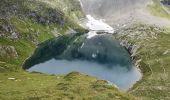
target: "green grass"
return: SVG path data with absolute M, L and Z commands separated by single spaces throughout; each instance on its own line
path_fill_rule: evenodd
M 170 71 L 170 52 L 164 53 L 168 50 L 170 50 L 170 44 L 169 46 L 170 40 L 169 41 L 170 33 L 170 32 L 161 30 L 159 29 L 154 29 L 154 27 L 152 26 L 140 26 L 140 25 L 132 29 L 127 30 L 121 38 L 124 39 L 128 40 L 130 42 L 139 46 L 141 46 L 140 47 L 137 52 L 136 56 L 137 60 L 141 59 L 141 61 L 147 65 L 141 65 L 140 68 L 145 72 L 142 80 L 137 83 L 129 92 L 130 93 L 137 97 L 141 98 L 143 100 L 169 100 L 170 98 L 170 77 L 169 79 Z M 146 67 L 150 69 L 149 71 L 145 71 L 145 69 Z M 144 28 L 143 27 L 148 28 L 144 30 L 140 30 Z M 138 37 L 142 37 L 141 39 L 136 38 Z M 157 38 L 152 38 L 152 36 L 156 37 Z M 132 35 L 133 33 L 133 37 Z
M 25 0 L 26 1 L 20 0 L 2 0 L 0 3 L 1 6 L 6 7 L 11 7 L 11 5 L 15 5 L 20 6 L 19 13 L 11 14 L 8 19 L 4 18 L 0 20 L 0 32 L 5 33 L 6 37 L 0 37 L 0 45 L 7 46 L 12 46 L 16 49 L 18 56 L 17 58 L 11 58 L 9 59 L 4 57 L 0 58 L 0 100 L 56 100 L 54 99 L 61 100 L 90 100 L 88 99 L 97 100 L 105 100 L 103 99 L 112 100 L 112 99 L 119 100 L 133 100 L 135 99 L 132 95 L 118 91 L 119 90 L 112 85 L 110 85 L 105 81 L 100 81 L 93 77 L 76 73 L 71 73 L 67 75 L 48 75 L 37 73 L 29 73 L 23 70 L 22 66 L 24 62 L 28 57 L 32 55 L 38 43 L 40 43 L 54 37 L 54 34 L 58 33 L 63 34 L 70 28 L 74 29 L 80 33 L 84 33 L 86 30 L 78 25 L 79 24 L 75 22 L 80 18 L 84 17 L 83 13 L 80 8 L 74 5 L 77 5 L 76 1 L 72 0 L 73 1 L 67 0 L 49 0 L 50 4 L 46 3 L 41 0 L 42 3 L 45 3 L 44 10 L 39 11 L 41 15 L 46 11 L 46 7 L 48 8 L 59 9 L 65 13 L 65 16 L 69 18 L 68 22 L 64 26 L 54 23 L 49 24 L 51 25 L 44 25 L 33 20 L 24 15 L 25 13 L 30 10 L 33 11 L 38 8 L 38 5 L 41 4 L 39 0 L 35 1 Z M 18 39 L 11 39 L 7 37 L 12 33 L 6 31 L 1 27 L 6 24 L 12 26 L 18 34 Z M 3 11 L 3 15 L 7 14 Z M 13 80 L 8 78 L 16 78 Z M 65 10 L 60 8 L 64 8 L 67 7 Z M 71 5 L 70 2 L 74 2 Z M 11 13 L 11 11 L 8 12 Z M 58 7 L 61 6 L 63 7 Z
M 14 40 L 10 39 L 11 38 L 7 38 L 1 37 L 0 40 L 0 45 L 10 46 L 14 46 L 18 54 L 19 55 L 17 59 L 7 59 L 1 58 L 0 57 L 1 61 L 11 64 L 15 65 L 16 67 L 13 67 L 13 65 L 11 69 L 15 70 L 15 68 L 18 69 L 22 69 L 17 67 L 18 66 L 22 66 L 23 63 L 25 59 L 31 55 L 36 47 L 36 43 L 35 45 L 34 41 L 38 41 L 36 42 L 40 43 L 46 40 L 54 37 L 53 33 L 50 31 L 56 26 L 52 26 L 48 28 L 46 28 L 48 27 L 34 22 L 33 21 L 26 18 L 23 20 L 20 19 L 15 16 L 16 17 L 14 17 L 10 19 L 10 23 L 14 26 L 17 33 L 19 34 L 18 39 Z
M 31 20 L 27 18 L 23 19 L 25 20 L 22 19 L 22 20 L 16 17 L 13 17 L 11 20 L 12 24 L 16 27 L 17 32 L 19 32 L 21 36 L 22 37 L 28 40 L 32 40 L 35 39 L 39 42 L 41 43 L 42 42 L 46 40 L 54 37 L 55 36 L 53 35 L 58 33 L 54 33 L 51 31 L 55 29 L 53 28 L 57 28 L 59 33 L 57 34 L 62 33 L 65 31 L 63 27 L 63 30 L 59 30 L 58 27 L 60 26 L 54 25 L 47 26 L 34 22 L 36 21 Z
M 85 16 L 85 15 L 80 7 L 80 3 L 76 1 L 79 1 L 77 0 L 52 0 L 48 1 L 44 0 L 35 0 L 37 1 L 45 3 L 47 7 L 48 6 L 49 8 L 49 6 L 55 9 L 60 9 L 64 12 L 66 16 L 70 18 L 76 20 L 74 21 L 79 21 L 80 18 L 84 18 Z
M 161 0 L 152 0 L 153 2 L 153 4 L 149 5 L 148 4 L 148 8 L 151 13 L 152 14 L 156 16 L 162 17 L 165 18 L 170 19 L 170 14 L 164 10 L 165 9 L 161 6 L 160 1 Z
M 32 73 L 30 74 L 25 72 L 21 72 L 13 73 L 15 72 L 12 72 L 8 73 L 0 73 L 0 99 L 4 100 L 47 100 L 56 99 L 63 100 L 67 99 L 72 100 L 90 100 L 88 99 L 97 100 L 104 100 L 102 99 L 109 100 L 132 100 L 136 99 L 132 96 L 124 93 L 118 92 L 118 90 L 112 86 L 108 85 L 107 82 L 103 81 L 96 80 L 96 78 L 87 76 L 86 75 L 82 75 L 78 73 L 71 73 L 67 75 L 61 75 L 53 76 L 42 74 L 36 73 Z M 15 80 L 11 80 L 8 78 L 15 78 Z
M 16 66 L 21 66 L 25 59 L 30 56 L 35 48 L 35 44 L 34 46 L 30 41 L 22 40 L 16 41 L 12 41 L 8 39 L 4 39 L 0 38 L 0 44 L 3 45 L 10 46 L 14 46 L 19 56 L 15 59 L 7 59 L 1 58 L 1 61 L 6 62 L 8 64 L 13 65 L 10 67 L 9 65 L 8 69 L 15 71 L 17 70 L 21 70 L 22 69 Z
M 28 73 L 22 69 L 22 65 L 26 58 L 27 58 L 32 54 L 36 47 L 36 43 L 32 42 L 35 40 L 40 43 L 48 39 L 54 37 L 55 32 L 58 32 L 62 34 L 68 30 L 68 26 L 72 28 L 76 29 L 81 32 L 85 31 L 76 23 L 71 21 L 62 27 L 56 24 L 52 24 L 48 26 L 37 23 L 30 19 L 29 18 L 19 19 L 17 15 L 11 17 L 10 22 L 12 24 L 15 26 L 16 30 L 19 34 L 20 38 L 16 40 L 12 40 L 8 38 L 0 37 L 0 45 L 14 46 L 18 54 L 19 55 L 17 59 L 4 59 L 0 58 L 0 99 L 5 100 L 51 100 L 55 99 L 62 100 L 110 100 L 131 100 L 135 99 L 150 100 L 170 100 L 170 80 L 169 76 L 170 70 L 170 50 L 167 54 L 163 54 L 170 49 L 170 38 L 170 32 L 156 30 L 150 26 L 144 26 L 148 29 L 143 30 L 142 26 L 138 26 L 134 28 L 130 31 L 126 30 L 121 38 L 121 39 L 125 39 L 132 43 L 140 46 L 140 50 L 139 48 L 136 55 L 136 60 L 142 59 L 140 67 L 144 75 L 141 81 L 140 81 L 130 90 L 126 94 L 121 91 L 110 85 L 105 81 L 100 80 L 100 81 L 93 77 L 76 73 L 71 73 L 67 75 L 49 75 L 37 73 Z M 79 19 L 75 16 L 83 17 L 82 13 L 79 9 L 72 5 L 68 5 L 69 1 L 64 2 L 61 0 L 50 0 L 46 5 L 47 7 L 60 8 L 60 6 L 64 4 L 65 10 L 62 9 L 66 16 L 74 20 Z M 169 16 L 159 4 L 158 0 L 154 0 L 154 4 L 149 6 L 149 8 L 153 15 L 169 18 Z M 29 9 L 34 10 L 36 9 L 36 4 L 27 5 Z M 156 33 L 155 38 L 152 38 L 152 33 Z M 2 4 L 9 1 L 3 0 L 0 4 Z M 71 8 L 72 8 L 75 13 L 71 13 Z M 13 0 L 9 2 L 16 3 L 15 0 Z M 139 35 L 137 31 L 142 31 Z M 9 78 L 15 78 L 14 80 L 10 80 Z M 45 0 L 40 2 L 46 2 Z M 134 35 L 132 38 L 132 33 Z M 138 38 L 142 36 L 145 37 Z M 17 2 L 19 4 L 21 2 Z M 129 94 L 135 95 L 133 96 Z

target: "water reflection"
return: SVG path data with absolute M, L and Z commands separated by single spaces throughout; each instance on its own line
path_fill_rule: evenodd
M 110 67 L 100 64 L 92 62 L 87 61 L 75 60 L 74 61 L 60 60 L 50 59 L 52 60 L 46 61 L 46 62 L 35 65 L 29 69 L 27 70 L 31 72 L 33 71 L 45 73 L 50 74 L 57 74 L 55 75 L 61 74 L 65 74 L 76 71 L 77 72 L 78 72 L 89 75 L 97 77 L 98 79 L 107 80 L 117 85 L 120 89 L 125 90 L 126 90 L 133 86 L 136 82 L 137 81 L 141 78 L 141 74 L 139 70 L 135 67 L 130 68 L 132 69 L 127 69 L 126 67 L 118 66 L 120 65 L 110 66 Z

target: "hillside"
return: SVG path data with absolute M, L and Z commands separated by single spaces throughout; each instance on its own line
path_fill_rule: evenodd
M 0 91 L 0 99 L 5 100 L 23 100 L 54 99 L 71 99 L 84 100 L 93 99 L 100 100 L 105 99 L 110 100 L 114 98 L 119 100 L 120 99 L 126 100 L 129 99 L 134 99 L 134 97 L 128 94 L 124 93 L 118 91 L 118 89 L 111 85 L 106 81 L 98 80 L 93 77 L 76 73 L 71 73 L 67 75 L 62 75 L 58 76 L 48 75 L 37 73 L 29 73 L 23 70 L 22 66 L 24 62 L 33 52 L 38 45 L 42 42 L 55 37 L 72 32 L 83 33 L 87 31 L 79 25 L 79 19 L 84 18 L 84 14 L 81 9 L 78 0 L 48 0 L 50 1 L 42 0 L 1 0 L 0 3 Z
M 117 37 L 121 40 L 128 41 L 128 43 L 133 45 L 137 47 L 137 51 L 133 54 L 136 61 L 136 65 L 139 66 L 144 76 L 143 76 L 142 80 L 137 83 L 133 88 L 129 90 L 129 94 L 130 93 L 139 98 L 143 100 L 155 100 L 159 99 L 168 100 L 170 99 L 169 95 L 170 88 L 169 83 L 170 81 L 168 76 L 170 72 L 169 71 L 170 66 L 169 68 L 170 62 L 169 64 L 170 57 L 169 48 L 170 50 L 169 39 L 170 33 L 169 29 L 163 29 L 155 26 L 141 25 L 136 25 L 131 27 L 120 32 L 121 35 Z
M 25 59 L 26 58 L 31 54 L 36 45 L 50 38 L 52 38 L 56 36 L 64 34 L 65 32 L 69 32 L 73 31 L 82 32 L 85 30 L 77 24 L 77 19 L 79 18 L 83 18 L 83 13 L 81 13 L 81 9 L 74 8 L 72 4 L 72 7 L 69 2 L 65 3 L 65 7 L 69 7 L 70 5 L 70 9 L 65 11 L 59 7 L 58 8 L 54 8 L 49 4 L 42 1 L 28 0 L 1 0 L 0 4 L 1 9 L 0 11 L 1 15 L 0 24 L 0 33 L 1 49 L 0 58 L 2 62 L 5 62 L 11 64 L 11 66 L 16 65 L 21 65 Z M 53 0 L 52 4 L 55 4 L 62 3 L 61 1 L 55 2 Z M 10 70 L 15 69 L 14 67 L 10 67 Z
M 133 2 L 134 0 L 127 1 L 127 5 L 123 0 L 109 0 L 106 2 L 102 0 L 93 0 L 95 1 L 88 0 L 1 0 L 0 3 L 0 100 L 59 100 L 170 100 L 170 80 L 169 76 L 170 72 L 170 38 L 170 16 L 168 7 L 170 6 L 161 4 L 159 0 L 150 0 L 146 3 L 147 0 L 141 0 Z M 90 50 L 95 52 L 97 47 L 103 51 L 99 57 L 98 62 L 108 63 L 109 62 L 113 63 L 115 59 L 113 55 L 116 50 L 122 52 L 127 51 L 130 59 L 126 59 L 120 63 L 126 65 L 132 60 L 136 67 L 140 69 L 142 76 L 141 80 L 139 81 L 126 91 L 123 91 L 114 84 L 109 81 L 99 80 L 96 77 L 87 75 L 77 72 L 72 72 L 66 75 L 52 75 L 35 72 L 29 72 L 25 70 L 36 64 L 53 58 L 57 59 L 58 55 L 62 59 L 66 58 L 70 59 L 75 57 L 95 61 L 96 55 L 90 55 Z M 90 29 L 88 30 L 81 26 L 82 21 L 86 21 L 86 13 L 102 18 L 99 22 L 105 20 L 113 29 L 115 34 L 110 34 L 106 32 L 96 32 L 96 36 L 95 40 L 87 41 L 91 39 L 86 38 L 89 34 Z M 110 40 L 107 38 L 102 39 L 97 37 L 104 34 L 108 34 Z M 105 50 L 96 44 L 102 45 L 97 41 L 99 41 L 105 44 L 101 47 L 107 47 Z M 116 45 L 111 45 L 113 40 L 120 40 Z M 90 45 L 90 49 L 88 47 L 82 48 L 86 44 Z M 84 10 L 82 7 L 81 1 L 84 5 Z M 113 49 L 120 46 L 121 49 Z M 104 3 L 107 5 L 100 5 L 100 3 Z M 166 4 L 170 0 L 165 0 Z M 110 56 L 111 60 L 106 58 Z M 118 55 L 117 58 L 122 59 Z M 91 25 L 95 25 L 92 22 Z M 113 48 L 108 50 L 107 48 Z M 123 52 L 122 55 L 126 55 Z

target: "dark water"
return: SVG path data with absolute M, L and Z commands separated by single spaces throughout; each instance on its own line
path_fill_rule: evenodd
M 125 90 L 126 90 L 133 86 L 133 84 L 141 78 L 141 74 L 139 70 L 135 67 L 132 67 L 130 70 L 125 67 L 122 67 L 118 65 L 108 67 L 108 66 L 103 65 L 93 62 L 77 60 L 72 61 L 64 60 L 58 60 L 52 59 L 48 61 L 35 65 L 28 70 L 28 71 L 32 72 L 33 71 L 45 73 L 50 74 L 57 74 L 55 75 L 61 74 L 65 74 L 76 71 L 76 72 L 80 72 L 80 73 L 89 75 L 97 77 L 97 79 L 107 80 L 111 82 L 112 83 L 116 84 L 120 89 Z
M 33 71 L 45 73 L 50 74 L 67 74 L 74 71 L 82 73 L 87 75 L 94 76 L 98 79 L 106 80 L 114 84 L 118 87 L 123 90 L 127 90 L 131 87 L 141 78 L 141 74 L 138 68 L 134 67 L 134 66 L 129 53 L 125 48 L 121 46 L 119 41 L 113 38 L 113 35 L 104 32 L 104 33 L 97 34 L 97 32 L 93 31 L 95 32 L 89 32 L 88 34 L 78 35 L 70 34 L 58 37 L 55 39 L 53 39 L 39 45 L 39 46 L 34 53 L 32 57 L 31 57 L 26 61 L 24 65 L 25 69 L 29 69 L 27 70 L 31 72 Z M 99 28 L 98 25 L 107 26 L 108 27 L 103 29 L 107 31 L 106 29 L 113 29 L 111 28 L 107 28 L 109 27 L 106 25 L 102 23 L 104 22 L 93 20 L 88 21 L 91 23 L 89 28 L 94 27 L 94 29 Z M 98 23 L 101 22 L 102 24 Z
M 25 69 L 29 69 L 27 70 L 31 72 L 33 71 L 45 73 L 50 74 L 67 74 L 74 71 L 89 75 L 94 76 L 98 79 L 106 80 L 112 83 L 117 85 L 120 89 L 124 90 L 128 90 L 131 87 L 141 78 L 141 74 L 138 68 L 134 67 L 133 63 L 131 59 L 130 55 L 125 48 L 121 46 L 117 40 L 113 39 L 112 35 L 103 34 L 99 34 L 90 38 L 89 39 L 87 34 L 79 36 L 73 36 L 73 38 L 72 39 L 70 35 L 66 36 L 62 36 L 57 38 L 53 40 L 50 40 L 46 42 L 39 45 L 39 46 L 34 53 L 25 63 Z

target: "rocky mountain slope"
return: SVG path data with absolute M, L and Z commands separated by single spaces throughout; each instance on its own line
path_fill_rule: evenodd
M 0 48 L 3 49 L 0 53 L 0 57 L 1 61 L 7 62 L 15 65 L 16 64 L 21 64 L 22 63 L 25 57 L 28 57 L 37 44 L 41 43 L 41 42 L 53 37 L 63 34 L 66 32 L 70 32 L 73 31 L 78 32 L 82 32 L 85 30 L 77 24 L 77 19 L 80 19 L 84 17 L 84 15 L 81 10 L 81 8 L 77 8 L 81 6 L 77 6 L 71 5 L 70 1 L 65 2 L 62 9 L 56 5 L 64 2 L 60 1 L 54 1 L 48 2 L 31 0 L 1 0 L 0 5 L 1 9 L 0 10 L 1 15 L 0 18 L 0 38 L 1 43 Z M 73 1 L 71 2 L 76 2 L 73 4 L 79 4 L 79 2 Z M 50 4 L 52 4 L 57 6 L 55 8 Z M 24 48 L 26 49 L 28 50 L 24 50 Z
M 136 25 L 128 28 L 119 32 L 119 34 L 118 39 L 125 41 L 127 41 L 127 44 L 130 45 L 135 46 L 136 50 L 134 52 L 133 57 L 136 61 L 136 65 L 139 66 L 143 74 L 143 76 L 142 80 L 137 83 L 133 88 L 129 90 L 129 92 L 140 99 L 145 100 L 155 100 L 159 99 L 168 100 L 170 99 L 169 95 L 170 91 L 169 84 L 170 83 L 169 74 L 170 66 L 169 68 L 170 62 L 169 64 L 170 56 L 170 51 L 169 53 L 170 47 L 169 42 L 170 30 L 168 29 L 163 29 L 159 27 L 154 26 L 142 25 Z
M 78 100 L 86 100 L 93 99 L 100 100 L 107 99 L 107 100 L 115 98 L 115 100 L 124 99 L 122 100 L 132 99 L 136 99 L 129 94 L 119 92 L 117 88 L 107 82 L 108 81 L 98 80 L 93 77 L 76 73 L 71 73 L 67 75 L 58 76 L 39 74 L 41 73 L 31 73 L 25 72 L 22 68 L 23 63 L 33 52 L 39 43 L 58 36 L 69 33 L 84 33 L 88 31 L 80 26 L 79 25 L 80 18 L 84 18 L 84 14 L 82 11 L 80 4 L 77 0 L 1 0 L 0 3 L 0 91 L 0 99 L 5 100 L 31 100 L 46 99 L 56 99 L 63 100 L 61 99 Z
M 170 100 L 170 83 L 169 74 L 170 62 L 169 64 L 170 56 L 170 48 L 169 43 L 170 31 L 169 27 L 165 27 L 165 25 L 169 25 L 169 15 L 161 6 L 159 0 L 154 0 L 147 8 L 150 12 L 149 14 L 155 17 L 146 17 L 144 22 L 149 22 L 144 24 L 140 23 L 118 29 L 115 36 L 118 40 L 122 41 L 122 45 L 126 47 L 132 55 L 132 57 L 136 63 L 136 66 L 139 66 L 143 74 L 143 78 L 126 93 L 120 91 L 112 84 L 103 80 L 98 80 L 93 77 L 75 72 L 73 72 L 67 75 L 47 75 L 35 72 L 29 73 L 22 69 L 22 65 L 27 58 L 31 56 L 37 46 L 41 43 L 49 39 L 57 37 L 64 34 L 73 33 L 78 33 L 82 34 L 88 31 L 79 25 L 81 19 L 85 17 L 80 4 L 79 0 L 1 0 L 0 3 L 0 91 L 0 99 L 5 100 L 49 100 L 53 99 L 64 100 L 133 100 L 137 99 L 142 100 Z M 158 23 L 162 27 L 155 26 L 154 23 Z M 118 3 L 124 0 L 114 0 Z M 114 18 L 113 16 L 108 18 Z M 116 24 L 121 27 L 121 25 Z M 144 14 L 140 16 L 146 15 Z M 147 23 L 151 22 L 151 24 Z
M 170 15 L 168 9 L 164 8 L 166 7 L 160 3 L 160 0 L 146 0 L 146 5 L 143 3 L 136 7 L 136 3 L 145 2 L 145 0 L 107 0 L 106 2 L 102 0 L 82 0 L 82 2 L 85 6 L 84 5 L 84 10 L 93 15 L 93 14 L 99 18 L 103 19 L 111 25 L 116 29 L 117 37 L 122 42 L 121 44 L 127 48 L 131 53 L 133 58 L 136 63 L 136 66 L 139 66 L 143 74 L 142 80 L 137 83 L 133 88 L 129 90 L 129 94 L 130 93 L 142 100 L 170 100 L 170 90 L 169 85 L 170 81 L 169 77 L 170 71 L 170 66 L 169 62 L 170 58 L 169 51 L 170 47 L 169 46 L 169 40 L 170 30 L 169 32 L 170 24 Z M 88 8 L 92 6 L 92 10 Z
M 92 0 L 94 1 L 88 0 L 81 0 L 81 1 L 83 5 L 83 10 L 87 13 L 91 15 L 95 16 L 100 19 L 104 19 L 109 25 L 116 29 L 122 27 L 129 26 L 135 23 L 142 23 L 151 25 L 164 26 L 170 26 L 170 23 L 168 19 L 170 19 L 170 16 L 164 9 L 160 4 L 160 0 L 106 0 L 108 1 L 100 0 Z

